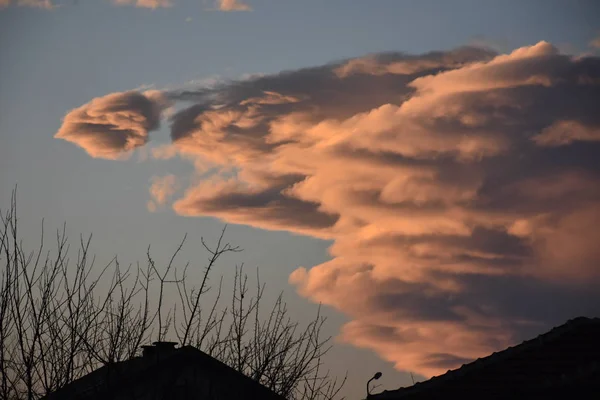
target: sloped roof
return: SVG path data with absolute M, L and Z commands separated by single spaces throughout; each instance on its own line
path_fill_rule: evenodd
M 408 387 L 372 395 L 369 399 L 381 400 L 390 399 L 401 399 L 405 400 L 442 398 L 484 398 L 489 399 L 512 398 L 537 398 L 543 395 L 569 395 L 576 391 L 594 390 L 600 394 L 600 318 L 591 318 L 578 317 L 535 338 L 480 359 L 427 381 Z
M 104 366 L 72 382 L 63 388 L 45 397 L 44 400 L 80 399 L 89 399 L 104 398 L 108 387 L 112 390 L 126 387 L 150 380 L 168 371 L 190 365 L 205 371 L 210 371 L 211 375 L 228 379 L 233 385 L 244 386 L 250 398 L 258 398 L 268 400 L 284 400 L 284 398 L 252 379 L 192 346 L 185 346 L 160 356 L 159 362 L 143 357 L 136 357 L 132 359 Z

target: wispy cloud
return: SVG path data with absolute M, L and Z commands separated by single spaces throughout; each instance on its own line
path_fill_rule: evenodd
M 152 199 L 148 203 L 148 209 L 153 212 L 168 202 L 179 187 L 179 182 L 176 176 L 171 174 L 161 177 L 157 176 L 153 177 L 151 181 L 150 194 Z
M 590 46 L 596 49 L 600 49 L 600 34 L 599 36 L 591 40 L 589 43 Z
M 217 0 L 217 6 L 218 10 L 225 11 L 250 11 L 253 9 L 247 4 L 241 0 Z
M 121 6 L 134 6 L 140 8 L 147 8 L 152 9 L 172 7 L 174 4 L 174 0 L 110 0 L 115 4 Z M 0 0 L 0 8 L 8 7 L 12 4 L 20 6 L 50 9 L 58 7 L 50 0 Z M 241 0 L 216 0 L 216 9 L 222 11 L 251 11 L 252 9 L 247 3 Z M 191 21 L 191 18 L 187 18 L 186 22 Z
M 133 5 L 137 7 L 154 9 L 159 8 L 170 7 L 174 4 L 172 0 L 113 0 L 115 4 L 120 5 Z
M 14 4 L 18 6 L 47 9 L 53 9 L 57 7 L 57 6 L 53 4 L 51 0 L 0 0 L 0 8 L 8 7 L 9 5 Z
M 95 157 L 113 158 L 147 142 L 147 132 L 155 127 L 169 99 L 187 105 L 170 117 L 172 144 L 153 155 L 170 158 L 175 152 L 204 171 L 217 171 L 192 184 L 172 206 L 180 215 L 210 216 L 267 229 L 278 229 L 333 240 L 330 262 L 298 269 L 289 278 L 303 296 L 339 309 L 352 319 L 341 331 L 343 341 L 374 350 L 401 369 L 431 376 L 508 345 L 527 335 L 577 314 L 600 313 L 598 226 L 600 222 L 600 116 L 596 111 L 600 93 L 600 58 L 563 56 L 550 43 L 542 42 L 503 55 L 472 47 L 420 55 L 396 53 L 378 54 L 323 66 L 159 94 L 128 92 L 101 97 L 69 113 L 57 136 L 75 142 Z

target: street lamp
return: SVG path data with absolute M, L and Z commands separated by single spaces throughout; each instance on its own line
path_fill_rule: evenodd
M 382 375 L 382 373 L 381 372 L 377 372 L 372 378 L 368 380 L 367 385 L 367 397 L 368 399 L 371 395 L 369 388 L 369 386 L 370 382 L 374 380 L 378 380 Z

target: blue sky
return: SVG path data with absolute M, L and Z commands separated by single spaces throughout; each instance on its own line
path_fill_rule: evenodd
M 216 79 L 234 79 L 253 74 L 270 74 L 329 63 L 373 53 L 396 51 L 417 54 L 438 50 L 446 51 L 465 45 L 486 45 L 502 53 L 545 40 L 564 53 L 576 55 L 598 51 L 588 44 L 600 34 L 600 8 L 595 1 L 540 0 L 536 1 L 390 1 L 296 1 L 248 0 L 251 12 L 227 12 L 208 10 L 215 6 L 207 1 L 175 0 L 172 7 L 152 9 L 115 5 L 108 1 L 56 1 L 60 7 L 50 10 L 13 4 L 0 10 L 0 175 L 1 199 L 6 206 L 12 186 L 18 183 L 20 212 L 24 219 L 26 239 L 34 240 L 41 217 L 52 230 L 67 221 L 71 236 L 94 232 L 94 251 L 103 258 L 118 254 L 121 259 L 132 261 L 142 258 L 149 243 L 160 257 L 172 250 L 186 231 L 192 240 L 216 235 L 223 223 L 213 218 L 193 218 L 179 215 L 167 205 L 152 213 L 146 208 L 152 177 L 170 174 L 185 178 L 193 174 L 194 166 L 182 159 L 140 161 L 139 153 L 124 162 L 91 157 L 78 147 L 54 137 L 67 113 L 94 98 L 143 87 L 164 90 L 185 87 Z M 253 268 L 259 265 L 262 277 L 274 291 L 284 290 L 296 316 L 302 321 L 312 314 L 318 296 L 300 296 L 288 282 L 289 275 L 300 266 L 309 268 L 331 259 L 327 249 L 334 241 L 234 224 L 228 230 L 228 238 L 245 249 L 244 254 L 230 258 L 231 264 L 242 261 Z M 339 343 L 330 364 L 336 373 L 350 367 L 349 393 L 362 391 L 363 382 L 376 370 L 384 371 L 383 388 L 391 389 L 411 383 L 408 373 L 394 371 L 392 362 L 382 360 L 373 351 Z M 330 319 L 328 330 L 334 336 L 349 317 L 331 307 L 325 309 Z M 153 145 L 169 142 L 169 126 L 165 122 L 159 130 L 149 133 Z M 591 309 L 584 298 L 564 313 Z M 183 257 L 193 259 L 196 248 L 190 245 Z M 175 199 L 184 195 L 185 183 L 175 195 Z

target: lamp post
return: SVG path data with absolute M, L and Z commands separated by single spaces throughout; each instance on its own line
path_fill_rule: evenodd
M 372 378 L 368 380 L 366 387 L 367 391 L 367 400 L 371 395 L 369 388 L 370 382 L 374 380 L 378 380 L 382 375 L 382 373 L 381 372 L 377 372 Z

